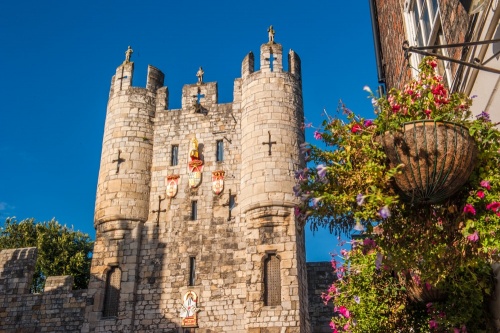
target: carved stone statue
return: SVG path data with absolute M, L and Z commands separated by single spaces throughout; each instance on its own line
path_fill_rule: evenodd
M 192 138 L 190 142 L 190 146 L 189 155 L 192 160 L 197 160 L 199 155 L 198 154 L 198 142 L 195 136 L 194 138 Z
M 131 56 L 133 52 L 133 49 L 132 51 L 131 46 L 128 46 L 128 48 L 125 53 L 125 61 L 123 62 L 128 63 L 129 63 L 131 58 Z
M 275 30 L 274 30 L 272 25 L 268 28 L 267 32 L 268 31 L 269 42 L 270 44 L 274 44 L 274 40 Z
M 196 75 L 198 78 L 198 84 L 204 83 L 203 82 L 203 78 L 204 72 L 201 66 L 200 66 L 198 71 L 197 71 Z

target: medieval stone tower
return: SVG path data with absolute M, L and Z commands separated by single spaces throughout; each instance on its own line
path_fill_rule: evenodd
M 146 89 L 132 86 L 134 64 L 130 60 L 132 49 L 127 50 L 125 59 L 112 79 L 105 125 L 95 211 L 96 244 L 94 249 L 89 296 L 82 332 L 192 332 L 275 333 L 310 332 L 308 309 L 304 237 L 294 215 L 294 171 L 305 165 L 299 154 L 299 146 L 304 140 L 302 129 L 303 112 L 300 59 L 293 50 L 288 52 L 288 70 L 284 70 L 282 46 L 274 42 L 274 30 L 269 29 L 269 41 L 260 47 L 260 69 L 255 72 L 253 52 L 243 59 L 241 78 L 235 79 L 233 103 L 218 104 L 216 82 L 204 82 L 202 67 L 197 74 L 199 82 L 183 86 L 181 109 L 170 110 L 168 88 L 163 86 L 164 74 L 159 70 L 149 65 Z

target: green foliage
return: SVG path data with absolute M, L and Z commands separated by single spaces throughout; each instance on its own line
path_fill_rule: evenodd
M 91 253 L 93 249 L 93 242 L 87 234 L 69 228 L 60 224 L 55 220 L 39 223 L 32 219 L 23 220 L 19 222 L 11 218 L 7 218 L 2 228 L 0 228 L 0 250 L 5 249 L 29 247 L 38 247 L 38 254 L 32 288 L 33 293 L 43 291 L 46 276 L 71 275 L 74 277 L 74 289 L 85 289 L 88 284 L 90 271 L 91 257 Z
M 453 329 L 464 325 L 482 331 L 474 323 L 484 319 L 483 298 L 491 292 L 493 283 L 489 277 L 490 271 L 488 263 L 500 261 L 500 131 L 490 121 L 487 112 L 471 119 L 471 99 L 461 94 L 448 94 L 440 77 L 434 73 L 435 59 L 424 58 L 418 78 L 410 82 L 400 91 L 392 89 L 386 98 L 377 99 L 371 94 L 376 116 L 373 120 L 358 117 L 341 103 L 335 117 L 328 116 L 321 129 L 316 130 L 314 137 L 326 145 L 326 149 L 307 144 L 300 146 L 305 158 L 317 167 L 296 171 L 298 185 L 293 189 L 302 202 L 296 209 L 297 218 L 310 223 L 312 229 L 325 226 L 337 234 L 347 234 L 355 230 L 372 235 L 377 242 L 379 254 L 390 259 L 391 272 L 413 272 L 424 284 L 446 290 L 447 295 L 453 295 L 455 303 L 434 304 L 431 309 L 424 309 L 425 316 L 417 315 L 420 310 L 413 306 L 414 313 L 395 311 L 397 320 L 382 321 L 373 309 L 360 307 L 339 295 L 341 303 L 356 308 L 358 321 L 381 322 L 389 325 L 423 318 L 437 327 Z M 416 204 L 402 200 L 395 188 L 393 178 L 400 170 L 401 165 L 391 168 L 379 141 L 379 136 L 387 131 L 399 131 L 406 121 L 427 120 L 452 121 L 467 127 L 479 150 L 476 166 L 465 185 L 451 197 L 437 204 Z M 359 258 L 354 253 L 347 262 L 363 274 L 351 275 L 343 281 L 343 289 L 358 293 L 364 292 L 364 296 L 373 301 L 378 313 L 385 307 L 394 307 L 396 303 L 382 298 L 378 289 L 390 290 L 391 295 L 400 300 L 401 286 L 394 280 L 374 281 L 373 267 L 367 267 L 370 256 Z M 365 331 L 378 332 L 375 328 L 364 327 Z M 365 285 L 376 289 L 357 290 Z M 447 314 L 446 319 L 440 317 L 439 310 Z M 403 302 L 405 309 L 410 309 L 409 303 Z M 472 308 L 466 312 L 468 301 Z
M 375 332 L 461 332 L 464 327 L 470 332 L 490 332 L 488 313 L 484 307 L 487 295 L 486 290 L 491 284 L 491 267 L 487 262 L 479 260 L 471 266 L 461 267 L 444 279 L 438 287 L 444 297 L 438 301 L 423 303 L 413 301 L 408 295 L 407 290 L 409 283 L 416 284 L 422 289 L 429 286 L 419 280 L 416 273 L 407 279 L 405 272 L 397 272 L 392 269 L 390 262 L 382 257 L 380 247 L 372 240 L 366 238 L 364 242 L 355 242 L 353 251 L 343 251 L 343 264 L 333 260 L 332 265 L 338 277 L 323 298 L 326 302 L 331 301 L 335 304 L 335 315 L 332 319 L 333 332 L 350 332 L 354 333 Z

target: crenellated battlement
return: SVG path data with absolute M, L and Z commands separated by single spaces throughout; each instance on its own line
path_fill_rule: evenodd
M 73 282 L 73 276 L 61 276 L 47 277 L 44 292 L 36 294 L 30 293 L 30 288 L 34 273 L 37 255 L 37 248 L 7 249 L 0 251 L 0 332 L 71 332 L 76 333 L 80 331 L 84 321 L 84 310 L 88 301 L 87 290 L 72 290 Z

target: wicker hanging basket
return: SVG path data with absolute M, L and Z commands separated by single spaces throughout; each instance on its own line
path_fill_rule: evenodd
M 436 122 L 432 120 L 424 120 L 405 123 L 402 132 L 392 133 L 386 132 L 381 139 L 384 150 L 389 160 L 390 168 L 402 164 L 401 172 L 395 176 L 395 183 L 402 193 L 404 198 L 415 203 L 437 203 L 451 196 L 465 184 L 474 168 L 477 154 L 477 147 L 467 128 L 461 125 L 449 122 Z
M 429 284 L 420 282 L 412 274 L 408 273 L 403 275 L 399 275 L 400 283 L 405 286 L 408 297 L 414 302 L 425 302 L 423 303 L 441 301 L 446 298 L 446 294 L 439 289 Z

